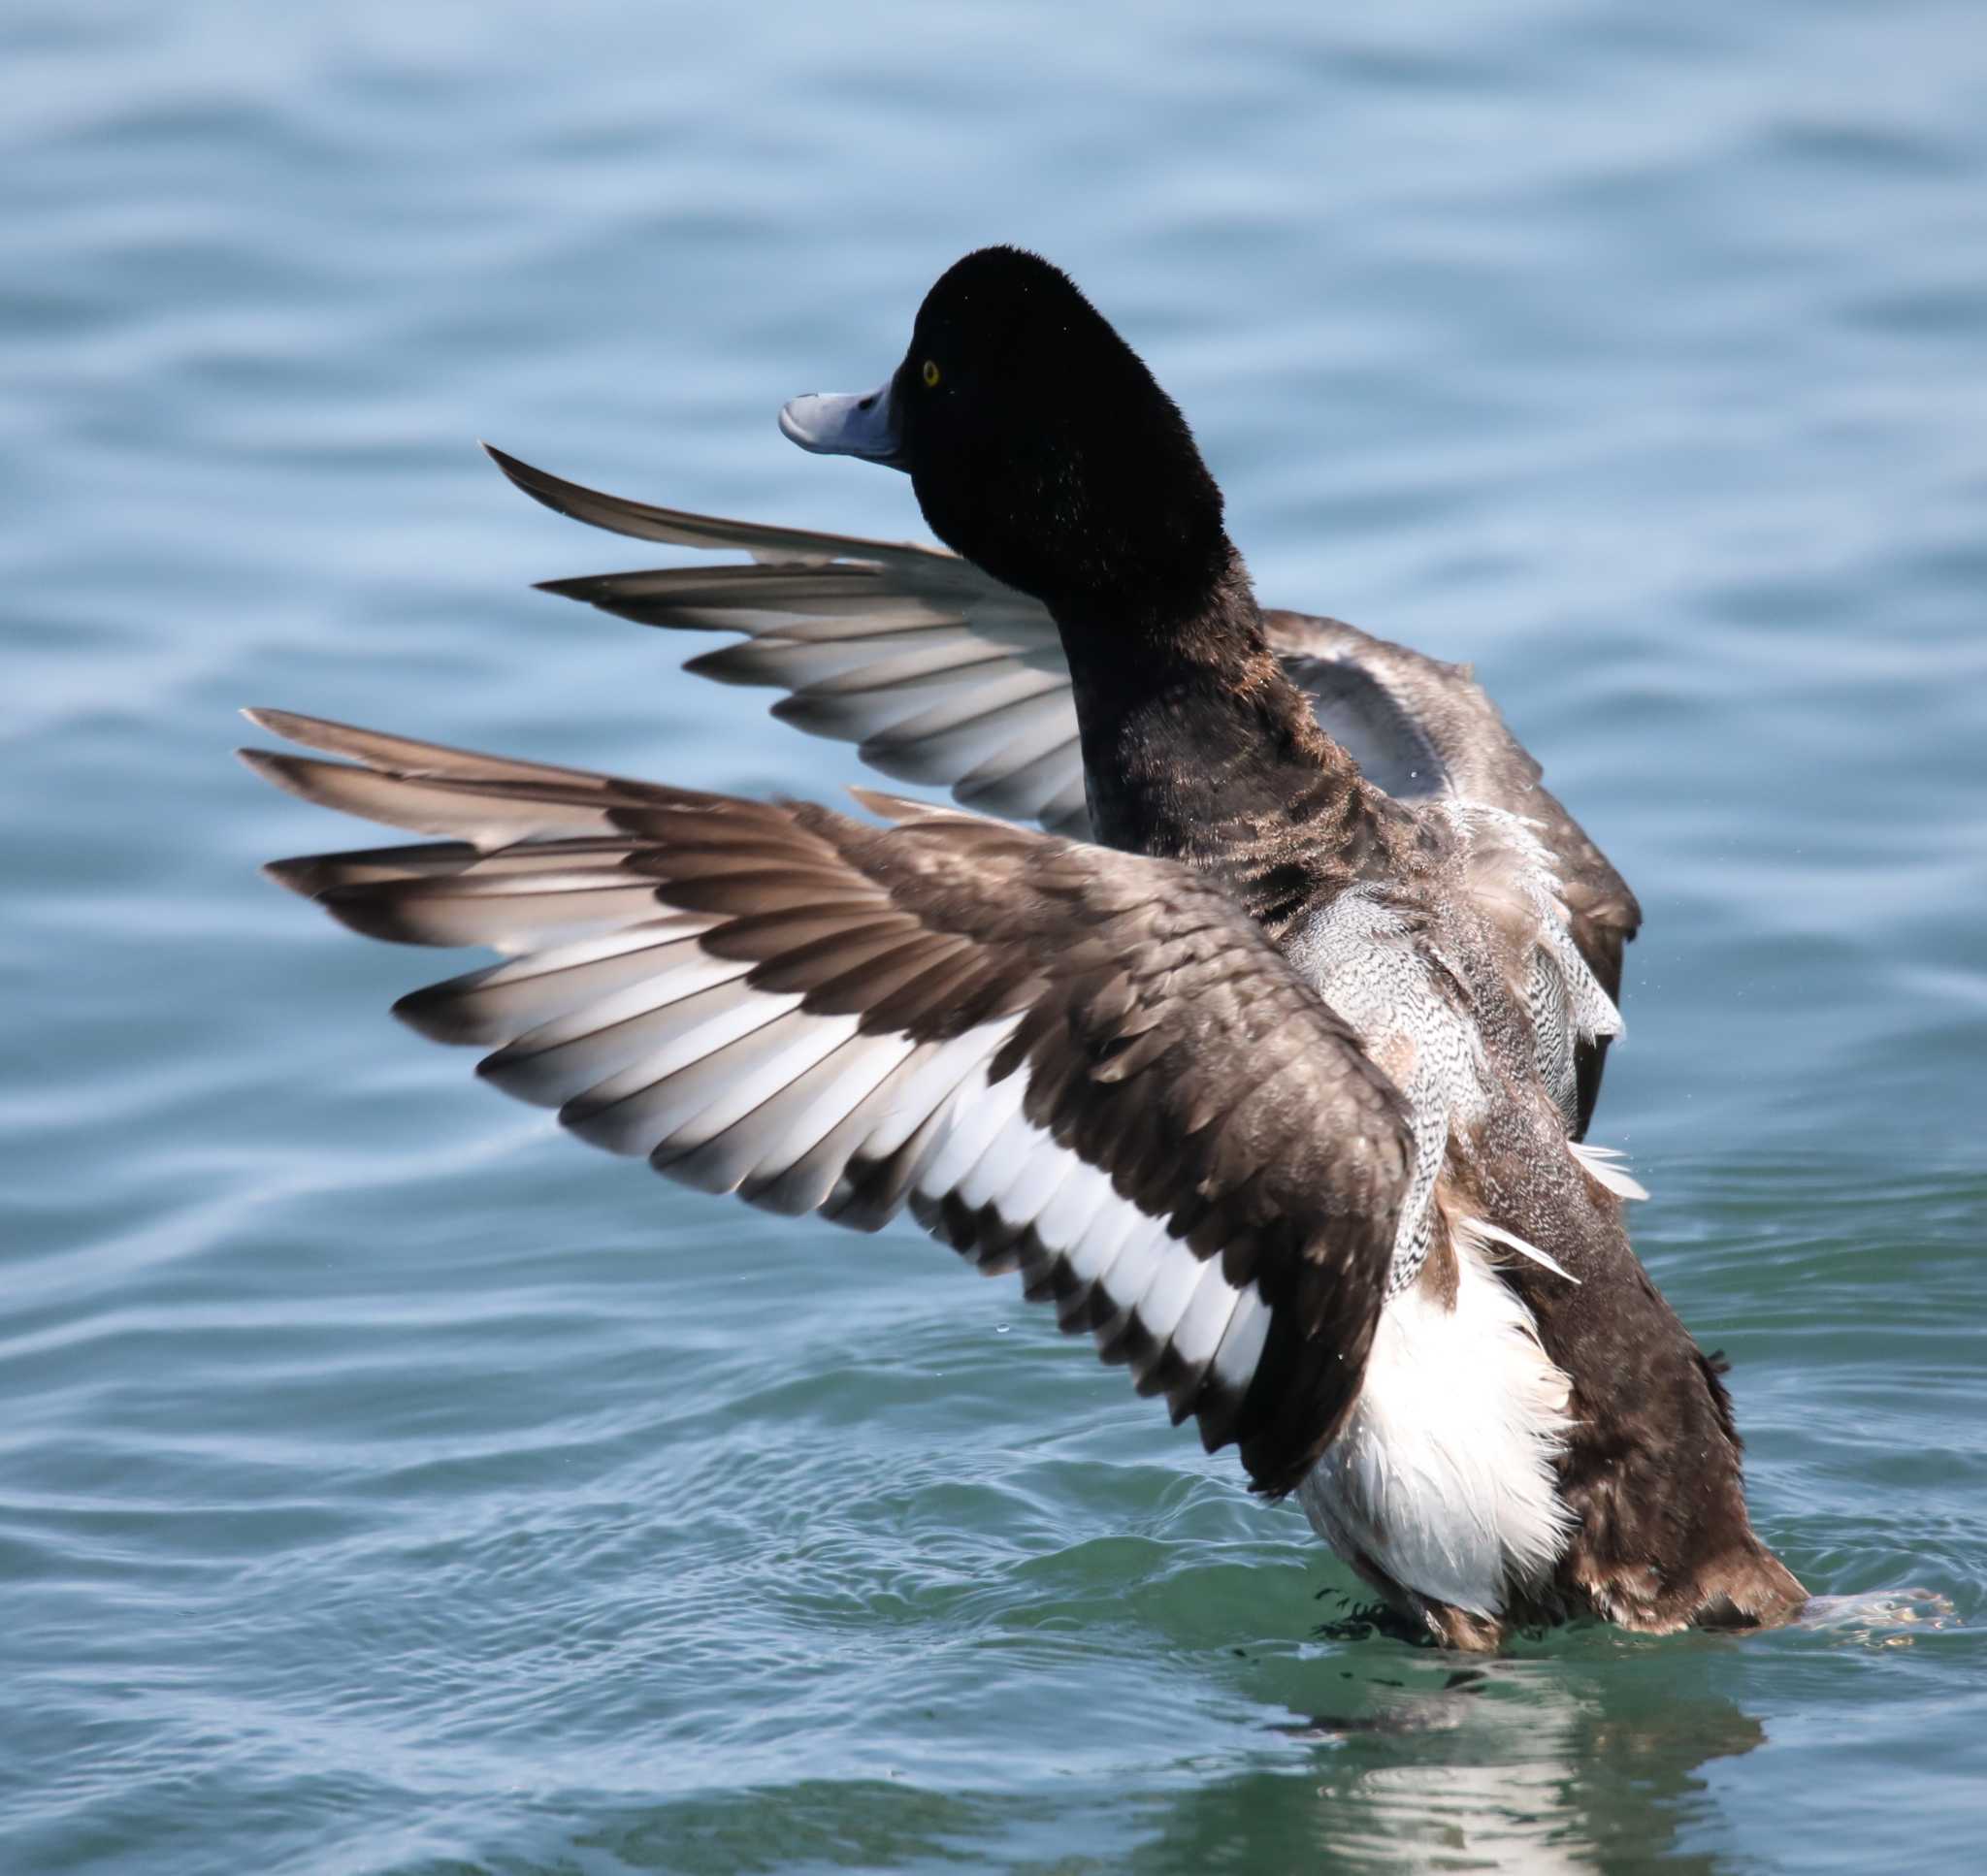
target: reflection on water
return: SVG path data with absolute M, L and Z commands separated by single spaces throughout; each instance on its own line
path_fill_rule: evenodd
M 1164 1824 L 1158 1867 L 1246 1867 L 1245 1846 L 1267 1813 L 1279 1814 L 1278 1840 L 1314 1844 L 1324 1866 L 1378 1870 L 1456 1867 L 1534 1873 L 1662 1866 L 1709 1870 L 1721 1863 L 1710 1852 L 1678 1853 L 1707 1818 L 1705 1766 L 1748 1754 L 1768 1740 L 1765 1723 L 1710 1686 L 1724 1668 L 1743 1667 L 1748 1639 L 1689 1636 L 1657 1643 L 1583 1627 L 1550 1637 L 1537 1659 L 1503 1659 L 1450 1667 L 1440 1687 L 1416 1686 L 1443 1659 L 1417 1646 L 1400 1674 L 1368 1657 L 1340 1672 L 1342 1691 L 1332 1703 L 1280 1729 L 1323 1748 L 1301 1774 L 1254 1774 L 1193 1793 Z M 1903 1649 L 1962 1626 L 1950 1600 L 1931 1591 L 1819 1598 L 1796 1625 L 1809 1647 Z
M 1688 1684 L 1666 1686 L 1660 1703 L 1649 1701 L 1644 1677 L 1620 1661 L 1598 1672 L 1572 1663 L 1498 1661 L 1455 1671 L 1449 1686 L 1433 1694 L 1400 1695 L 1349 1730 L 1320 1715 L 1312 1726 L 1337 1748 L 1315 1764 L 1315 1783 L 1279 1779 L 1279 1803 L 1302 1814 L 1302 1831 L 1334 1866 L 1417 1869 L 1445 1865 L 1529 1872 L 1629 1867 L 1673 1855 L 1679 1830 L 1693 1822 L 1703 1781 L 1693 1775 L 1710 1761 L 1747 1754 L 1766 1737 L 1760 1721 Z M 1198 1819 L 1184 1841 L 1209 1840 Z

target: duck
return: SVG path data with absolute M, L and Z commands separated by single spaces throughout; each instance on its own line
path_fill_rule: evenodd
M 744 797 L 468 751 L 273 709 L 245 714 L 295 748 L 242 752 L 271 784 L 421 840 L 273 861 L 269 875 L 368 937 L 495 951 L 498 959 L 403 996 L 394 1013 L 426 1038 L 482 1050 L 478 1075 L 591 1142 L 700 1190 L 871 1232 L 906 1214 L 983 1273 L 1009 1275 L 1214 1451 L 1234 1445 L 1254 1493 L 1298 1502 L 1316 1533 L 1415 1636 L 1479 1654 L 1549 1624 L 1593 1619 L 1644 1633 L 1766 1628 L 1794 1619 L 1808 1593 L 1752 1530 L 1723 1360 L 1704 1353 L 1632 1251 L 1623 1204 L 1644 1194 L 1617 1155 L 1587 1142 L 1640 906 L 1470 672 L 1325 618 L 1261 607 L 1189 423 L 1137 353 L 1060 269 L 1023 248 L 969 252 L 924 296 L 901 361 L 874 392 L 796 397 L 778 419 L 793 443 L 901 470 L 941 548 L 728 520 L 615 498 L 490 452 L 513 484 L 553 510 L 627 536 L 746 559 L 549 582 L 556 595 L 661 629 L 730 634 L 689 672 L 782 692 L 773 714 L 948 800 L 851 790 L 858 809 Z

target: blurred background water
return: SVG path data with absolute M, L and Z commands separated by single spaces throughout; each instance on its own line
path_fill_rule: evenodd
M 1864 1870 L 1970 1864 L 1987 1815 L 1987 23 L 1967 4 L 1436 5 L 1357 15 L 1298 7 L 235 5 L 18 0 L 0 16 L 0 407 L 5 1235 L 0 1341 L 0 1867 L 24 1871 L 1457 1867 Z M 575 478 L 673 504 L 898 535 L 922 532 L 903 480 L 785 446 L 771 417 L 792 392 L 874 382 L 942 266 L 985 240 L 1028 243 L 1072 270 L 1193 420 L 1262 593 L 1473 663 L 1646 907 L 1599 1128 L 1652 1187 L 1638 1246 L 1700 1338 L 1729 1351 L 1761 1530 L 1816 1590 L 1936 1589 L 1967 1626 L 1647 1642 L 1587 1630 L 1475 1669 L 1342 1625 L 1353 1581 L 1046 1321 L 904 1227 L 871 1242 L 702 1199 L 580 1149 L 385 1019 L 385 1003 L 453 961 L 361 945 L 256 878 L 257 860 L 364 837 L 259 786 L 227 760 L 246 701 L 730 790 L 831 796 L 854 761 L 674 671 L 682 648 L 526 588 L 652 557 L 526 505 L 473 449 L 479 434 Z

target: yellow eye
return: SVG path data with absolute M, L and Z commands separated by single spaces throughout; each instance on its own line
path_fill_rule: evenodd
M 941 375 L 940 369 L 934 361 L 928 359 L 922 365 L 922 377 L 926 388 L 935 388 L 940 381 Z

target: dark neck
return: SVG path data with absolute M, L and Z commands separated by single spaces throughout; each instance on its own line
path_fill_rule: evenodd
M 1384 814 L 1346 753 L 1320 731 L 1309 704 L 1269 647 L 1244 566 L 1230 547 L 1224 570 L 1198 604 L 1135 616 L 1083 600 L 1052 604 L 1072 674 L 1094 839 L 1115 848 L 1183 860 L 1216 873 L 1274 934 L 1319 890 L 1344 885 L 1359 870 Z

